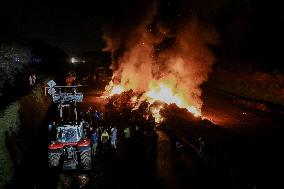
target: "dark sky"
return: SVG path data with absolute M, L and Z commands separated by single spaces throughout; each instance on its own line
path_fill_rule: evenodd
M 143 0 L 136 1 L 132 0 L 126 0 L 122 1 L 116 0 L 107 0 L 103 1 L 92 1 L 92 3 L 87 3 L 80 0 L 73 4 L 70 0 L 68 3 L 59 5 L 58 3 L 48 4 L 39 3 L 27 4 L 26 1 L 21 4 L 18 3 L 0 4 L 1 37 L 12 36 L 17 36 L 29 39 L 39 39 L 61 48 L 71 54 L 94 50 L 99 50 L 104 47 L 104 43 L 102 39 L 102 33 L 104 26 L 111 25 L 113 30 L 120 27 L 128 27 L 128 25 L 133 25 L 142 12 L 146 11 L 149 1 Z M 283 26 L 283 10 L 284 5 L 283 1 L 265 2 L 246 0 L 241 0 L 237 1 L 233 0 L 194 0 L 187 3 L 188 7 L 181 7 L 187 0 L 161 0 L 158 11 L 161 12 L 159 19 L 166 21 L 175 22 L 175 15 L 179 15 L 179 11 L 186 12 L 193 8 L 201 20 L 205 22 L 210 22 L 216 25 L 218 32 L 225 40 L 230 36 L 230 41 L 237 41 L 245 40 L 241 43 L 250 43 L 258 46 L 262 44 L 271 45 L 270 41 L 275 41 L 281 34 L 283 30 L 279 29 Z
M 32 3 L 34 4 L 25 4 L 21 5 L 15 4 L 7 4 L 0 7 L 2 26 L 4 25 L 2 32 L 8 35 L 15 35 L 29 39 L 39 39 L 61 48 L 65 50 L 69 53 L 75 53 L 98 49 L 102 48 L 103 44 L 101 37 L 102 27 L 107 20 L 105 4 L 101 3 L 96 5 L 78 4 L 68 4 L 64 5 L 52 4 Z
M 101 50 L 105 45 L 102 36 L 103 28 L 107 25 L 113 25 L 124 22 L 124 26 L 132 24 L 131 21 L 140 12 L 145 10 L 147 6 L 147 0 L 138 1 L 126 0 L 122 1 L 110 0 L 99 1 L 101 0 L 95 0 L 88 3 L 86 2 L 78 2 L 74 3 L 70 1 L 65 4 L 61 3 L 53 3 L 45 4 L 40 2 L 26 3 L 26 1 L 21 3 L 0 3 L 0 21 L 2 25 L 1 27 L 0 34 L 5 37 L 8 36 L 12 37 L 16 36 L 27 39 L 39 39 L 63 49 L 71 54 L 76 54 L 82 52 L 94 50 Z

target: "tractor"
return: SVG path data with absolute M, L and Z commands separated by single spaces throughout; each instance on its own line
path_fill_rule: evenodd
M 59 121 L 49 125 L 50 137 L 48 148 L 48 159 L 49 167 L 59 168 L 64 171 L 69 170 L 89 170 L 92 168 L 91 161 L 91 149 L 90 138 L 88 138 L 88 123 L 84 121 L 80 122 L 76 121 L 78 120 L 76 104 L 78 102 L 82 102 L 83 98 L 83 94 L 77 92 L 77 86 L 54 86 L 57 84 L 53 81 L 51 81 L 47 84 L 50 86 L 45 88 L 45 94 L 49 93 L 52 97 L 53 102 L 58 105 L 59 115 Z M 72 115 L 63 115 L 64 110 L 68 109 L 70 113 L 70 109 L 74 114 Z M 67 92 L 66 93 L 67 89 L 72 89 L 72 92 Z M 70 120 L 74 120 L 71 123 Z M 61 90 L 64 89 L 64 92 Z

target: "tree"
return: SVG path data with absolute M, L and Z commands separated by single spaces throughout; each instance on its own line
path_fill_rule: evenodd
M 3 96 L 4 92 L 5 94 L 7 89 L 8 90 L 14 87 L 16 83 L 16 79 L 18 75 L 22 73 L 27 65 L 29 64 L 30 58 L 30 52 L 28 49 L 16 46 L 1 45 L 0 48 L 0 96 Z

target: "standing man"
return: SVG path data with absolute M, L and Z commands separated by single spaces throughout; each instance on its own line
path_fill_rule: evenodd
M 124 130 L 124 137 L 127 141 L 129 139 L 131 135 L 130 134 L 130 128 L 128 127 L 127 126 Z
M 32 85 L 36 85 L 36 75 L 34 73 L 32 76 Z
M 117 147 L 117 131 L 116 127 L 113 127 L 111 130 L 111 145 L 113 149 L 116 149 Z
M 89 130 L 89 126 L 88 122 L 87 122 L 83 119 L 82 118 L 82 123 L 81 121 L 83 128 L 83 129 L 85 136 L 90 136 L 88 134 Z
M 94 121 L 93 122 L 94 127 L 98 127 L 98 123 L 101 116 L 100 115 L 100 111 L 99 113 L 96 109 L 93 116 Z
M 105 129 L 101 135 L 101 140 L 103 149 L 107 149 L 109 141 L 109 135 Z
M 94 130 L 91 136 L 92 142 L 92 155 L 95 155 L 96 153 L 96 151 L 98 143 L 98 131 L 96 130 Z

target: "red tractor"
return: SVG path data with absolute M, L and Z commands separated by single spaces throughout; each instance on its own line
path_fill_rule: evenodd
M 83 128 L 83 124 L 79 125 L 64 125 L 56 126 L 56 136 L 55 141 L 51 141 L 49 145 L 49 150 L 48 154 L 49 166 L 54 167 L 62 166 L 62 170 L 71 170 L 76 169 L 89 170 L 92 168 L 91 163 L 91 156 L 90 139 L 86 137 Z
M 50 142 L 48 146 L 48 161 L 50 167 L 59 167 L 65 170 L 72 170 L 76 169 L 89 170 L 92 168 L 91 161 L 91 147 L 90 140 L 87 135 L 89 127 L 87 122 L 83 121 L 81 122 L 77 122 L 78 117 L 77 116 L 76 102 L 82 102 L 83 98 L 83 93 L 77 93 L 76 88 L 79 86 L 55 86 L 55 82 L 53 81 L 48 83 L 49 87 L 46 87 L 46 91 L 52 96 L 53 102 L 58 103 L 58 107 L 60 118 L 60 124 L 54 124 L 49 126 L 51 137 Z M 63 116 L 64 108 L 74 113 L 74 116 L 73 114 L 67 118 L 67 115 Z M 71 92 L 61 92 L 62 88 L 69 89 L 67 88 L 74 90 Z M 70 122 L 70 117 L 73 118 L 73 122 Z

